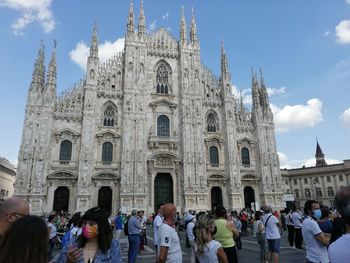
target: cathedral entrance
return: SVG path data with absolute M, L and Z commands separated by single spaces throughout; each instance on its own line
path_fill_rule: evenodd
M 223 202 L 222 191 L 220 187 L 216 186 L 215 186 L 211 188 L 211 205 L 212 209 L 214 208 L 221 207 L 223 206 Z
M 255 210 L 255 196 L 254 189 L 250 186 L 246 186 L 244 189 L 244 196 L 245 208 L 250 208 Z
M 154 205 L 155 211 L 154 209 L 155 212 L 158 205 L 159 204 L 172 203 L 174 202 L 173 197 L 173 181 L 171 176 L 170 173 L 157 173 L 157 176 L 155 177 L 154 186 Z
M 98 207 L 99 207 L 103 209 L 107 212 L 110 213 L 112 210 L 112 191 L 110 187 L 104 186 L 100 188 L 98 192 Z
M 59 187 L 55 190 L 54 194 L 53 209 L 53 210 L 57 212 L 62 212 L 60 211 L 68 212 L 69 200 L 69 196 L 70 192 L 68 188 L 66 187 Z

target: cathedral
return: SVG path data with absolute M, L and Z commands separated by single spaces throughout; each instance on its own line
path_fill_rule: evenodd
M 15 194 L 30 200 L 31 214 L 44 214 L 53 211 L 84 211 L 93 206 L 99 206 L 111 212 L 118 210 L 129 213 L 132 208 L 145 210 L 146 214 L 151 214 L 159 203 L 173 202 L 179 211 L 190 209 L 208 210 L 221 205 L 230 209 L 255 208 L 267 203 L 276 209 L 282 207 L 283 186 L 276 147 L 274 124 L 266 87 L 262 75 L 258 78 L 252 71 L 252 108 L 249 112 L 243 105 L 242 99 L 235 96 L 232 91 L 231 77 L 223 43 L 221 47 L 221 74 L 217 77 L 201 62 L 199 42 L 195 18 L 193 11 L 188 31 L 183 9 L 181 13 L 179 38 L 175 38 L 164 27 L 148 34 L 146 30 L 146 21 L 142 0 L 136 28 L 132 2 L 128 11 L 124 50 L 103 63 L 99 63 L 97 25 L 93 29 L 85 77 L 58 97 L 56 90 L 56 44 L 46 70 L 43 43 L 40 48 L 35 63 L 31 82 L 28 92 L 15 188 Z

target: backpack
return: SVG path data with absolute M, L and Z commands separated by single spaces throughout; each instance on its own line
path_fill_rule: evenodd
M 127 220 L 124 225 L 124 233 L 127 237 L 129 235 L 128 226 L 128 221 L 130 220 Z

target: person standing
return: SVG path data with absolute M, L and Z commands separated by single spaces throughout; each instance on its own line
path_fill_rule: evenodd
M 223 207 L 218 207 L 215 212 L 216 218 L 215 223 L 217 227 L 217 231 L 214 236 L 214 239 L 218 241 L 222 246 L 227 257 L 228 261 L 228 263 L 237 263 L 238 261 L 236 246 L 234 239 L 238 237 L 239 235 L 238 231 L 232 221 L 228 222 L 225 218 L 226 214 L 226 209 Z
M 335 207 L 342 217 L 342 218 L 346 225 L 346 233 L 339 238 L 330 245 L 328 250 L 329 258 L 332 263 L 338 263 L 349 262 L 350 256 L 350 198 L 350 187 L 346 186 L 341 188 L 337 193 L 334 202 Z
M 262 218 L 262 221 L 264 224 L 265 229 L 266 237 L 268 244 L 268 258 L 269 262 L 279 263 L 280 241 L 281 236 L 279 230 L 282 226 L 282 225 L 278 218 L 272 214 L 272 210 L 270 206 L 265 206 L 263 210 L 264 210 L 265 214 Z
M 233 218 L 233 222 L 235 226 L 236 227 L 239 234 L 237 238 L 236 237 L 235 241 L 237 245 L 237 249 L 238 251 L 242 249 L 241 234 L 242 236 L 242 224 L 237 214 L 231 212 L 232 218 Z
M 53 214 L 48 217 L 48 223 L 47 225 L 49 233 L 49 252 L 48 256 L 49 262 L 52 258 L 52 256 L 53 250 L 57 241 L 57 228 L 54 222 L 57 218 L 57 215 L 55 214 Z
M 156 252 L 156 255 L 158 252 L 158 229 L 162 223 L 163 221 L 162 214 L 162 210 L 163 204 L 158 204 L 157 209 L 157 215 L 154 217 L 153 222 L 154 239 L 154 243 Z
M 164 218 L 163 224 L 160 225 L 158 231 L 158 243 L 159 247 L 158 252 L 157 263 L 175 263 L 182 262 L 182 253 L 181 249 L 178 235 L 176 231 L 175 226 L 174 219 L 176 215 L 176 207 L 172 204 L 168 203 L 163 206 L 162 211 Z
M 262 214 L 262 212 L 260 211 L 256 211 L 254 216 L 255 220 L 253 228 L 254 229 L 254 233 L 257 239 L 258 243 L 260 247 L 260 259 L 261 263 L 265 263 L 266 245 L 266 240 L 265 229 L 264 225 L 261 220 Z
M 285 222 L 286 222 L 288 234 L 288 241 L 290 246 L 293 247 L 294 245 L 294 228 L 293 223 L 291 219 L 292 210 L 291 210 L 288 208 L 286 208 Z
M 302 242 L 303 238 L 302 233 L 302 219 L 299 212 L 297 211 L 296 206 L 293 206 L 292 209 L 291 220 L 293 224 L 294 228 L 295 242 L 295 247 L 298 249 L 302 249 Z
M 304 213 L 306 217 L 303 222 L 302 229 L 302 233 L 306 247 L 306 262 L 311 263 L 326 263 L 330 262 L 328 256 L 327 250 L 327 246 L 329 243 L 330 237 L 321 231 L 319 226 L 316 221 L 321 218 L 321 213 L 320 206 L 318 202 L 314 200 L 307 200 L 304 206 Z
M 2 238 L 5 234 L 9 228 L 16 220 L 29 214 L 29 206 L 27 201 L 21 198 L 17 197 L 10 197 L 3 202 L 0 207 L 0 243 Z
M 128 235 L 129 246 L 128 255 L 128 263 L 135 263 L 138 253 L 140 245 L 141 237 L 140 238 L 141 232 L 141 227 L 140 220 L 137 215 L 137 211 L 138 210 L 134 209 L 131 212 L 131 216 L 128 222 Z
M 217 241 L 213 240 L 213 236 L 216 232 L 216 228 L 215 221 L 211 215 L 207 214 L 200 215 L 196 224 L 195 235 L 196 233 L 196 245 L 197 249 L 196 250 L 198 261 L 201 263 L 219 263 L 219 261 L 222 263 L 228 263 L 227 257 L 223 249 L 221 244 Z
M 114 219 L 115 225 L 115 233 L 116 233 L 115 237 L 118 242 L 120 241 L 120 237 L 123 230 L 123 219 L 121 213 L 121 211 L 118 211 L 116 218 Z
M 3 239 L 3 242 L 0 242 L 0 262 L 4 263 L 48 263 L 48 247 L 47 243 L 48 237 L 48 229 L 45 222 L 40 218 L 36 216 L 31 216 L 27 215 L 17 220 L 10 226 Z
M 191 256 L 190 261 L 191 263 L 195 263 L 195 239 L 193 229 L 195 225 L 196 219 L 196 218 L 193 214 L 192 217 L 189 221 L 186 228 L 186 232 L 189 243 L 191 250 Z

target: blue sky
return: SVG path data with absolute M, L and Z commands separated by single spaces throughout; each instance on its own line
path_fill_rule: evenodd
M 144 0 L 145 12 L 148 30 L 152 31 L 161 26 L 167 28 L 178 39 L 181 5 L 184 5 L 187 25 L 189 29 L 192 5 L 194 7 L 201 48 L 202 62 L 219 75 L 220 66 L 220 42 L 223 37 L 229 62 L 234 90 L 243 91 L 246 107 L 250 107 L 251 66 L 257 71 L 262 67 L 266 83 L 269 88 L 271 106 L 275 116 L 277 146 L 282 167 L 299 167 L 304 164 L 312 166 L 317 137 L 329 162 L 350 159 L 350 0 L 290 0 L 286 1 L 236 0 L 207 1 L 191 0 Z M 87 47 L 89 43 L 94 19 L 98 20 L 98 31 L 102 59 L 107 58 L 122 47 L 129 4 L 129 0 L 103 0 L 99 1 L 85 0 L 0 0 L 0 73 L 0 124 L 0 155 L 13 162 L 17 159 L 21 137 L 27 91 L 30 84 L 34 62 L 41 39 L 45 40 L 46 50 L 46 61 L 50 58 L 54 38 L 58 41 L 57 51 L 58 69 L 58 92 L 62 92 L 80 79 L 84 74 L 84 64 Z M 139 1 L 134 1 L 136 20 L 138 16 Z

